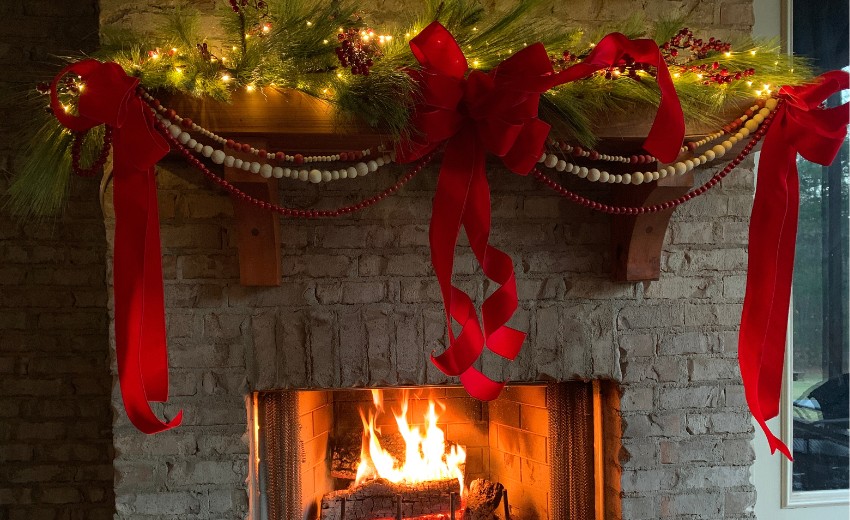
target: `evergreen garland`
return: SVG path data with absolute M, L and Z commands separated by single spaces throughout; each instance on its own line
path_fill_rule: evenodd
M 341 32 L 374 30 L 361 18 L 351 0 L 329 1 L 301 0 L 234 0 L 216 13 L 225 37 L 217 44 L 198 33 L 199 12 L 187 8 L 176 9 L 158 36 L 143 38 L 124 31 L 104 34 L 102 48 L 92 57 L 115 61 L 130 75 L 138 77 L 146 90 L 176 93 L 227 101 L 234 89 L 292 88 L 333 103 L 341 116 L 354 117 L 396 138 L 408 132 L 408 116 L 416 98 L 416 87 L 403 69 L 417 66 L 407 42 L 432 20 L 439 20 L 455 36 L 472 67 L 487 71 L 528 43 L 542 42 L 556 60 L 566 50 L 577 60 L 586 55 L 605 33 L 618 30 L 630 37 L 651 37 L 663 45 L 685 24 L 680 20 L 663 20 L 651 25 L 636 17 L 626 21 L 619 27 L 600 27 L 590 32 L 558 26 L 547 16 L 533 16 L 540 0 L 525 0 L 503 14 L 488 13 L 474 0 L 427 0 L 401 28 L 381 28 L 392 38 L 384 38 L 366 74 L 356 74 L 342 65 L 336 53 Z M 710 52 L 704 57 L 687 61 L 688 66 L 718 63 L 732 71 L 755 68 L 754 76 L 722 85 L 706 84 L 700 75 L 675 65 L 669 67 L 688 123 L 717 123 L 722 107 L 749 99 L 785 84 L 800 84 L 812 76 L 806 61 L 782 55 L 774 42 L 748 41 L 734 42 L 730 53 Z M 595 143 L 594 121 L 606 121 L 658 105 L 659 93 L 654 79 L 641 70 L 637 78 L 621 77 L 606 79 L 604 73 L 554 88 L 543 96 L 540 115 L 554 126 L 557 138 L 574 140 L 585 146 Z M 7 196 L 6 206 L 21 216 L 53 215 L 62 209 L 68 188 L 71 134 L 52 117 L 36 108 L 29 135 L 26 162 L 20 167 Z M 92 134 L 84 147 L 83 162 L 88 163 L 97 153 L 97 136 Z

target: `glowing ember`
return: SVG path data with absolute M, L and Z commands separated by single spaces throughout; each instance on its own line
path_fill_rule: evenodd
M 362 437 L 361 454 L 355 484 L 359 484 L 369 479 L 382 478 L 394 483 L 414 484 L 428 481 L 457 479 L 461 490 L 464 490 L 463 473 L 463 466 L 466 460 L 466 453 L 463 447 L 453 444 L 447 446 L 444 433 L 437 425 L 439 417 L 436 412 L 434 401 L 429 399 L 428 411 L 420 422 L 426 425 L 424 433 L 419 426 L 411 425 L 407 418 L 408 408 L 408 392 L 403 393 L 400 414 L 394 413 L 399 430 L 405 444 L 405 458 L 403 462 L 397 460 L 380 445 L 380 429 L 375 426 L 376 417 L 383 412 L 383 398 L 381 390 L 372 390 L 374 409 L 369 411 L 368 419 L 361 408 L 360 413 L 364 428 Z

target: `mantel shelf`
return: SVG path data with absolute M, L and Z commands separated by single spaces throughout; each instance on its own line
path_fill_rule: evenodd
M 181 114 L 190 115 L 196 123 L 214 132 L 269 150 L 295 150 L 317 154 L 372 148 L 388 141 L 387 137 L 353 121 L 340 121 L 330 103 L 293 90 L 266 89 L 262 92 L 234 92 L 230 104 L 181 96 L 166 98 L 166 104 Z M 616 281 L 631 282 L 659 279 L 660 259 L 665 235 L 674 209 L 665 211 L 632 216 L 611 216 L 611 241 L 613 260 L 612 276 Z M 232 197 L 237 225 L 241 283 L 248 286 L 278 286 L 281 281 L 281 240 L 279 219 L 276 214 L 258 209 L 249 203 Z M 611 185 L 613 204 L 632 206 L 647 206 L 680 197 L 693 187 L 694 177 L 692 172 L 639 186 Z M 596 133 L 601 136 L 599 147 L 609 153 L 639 153 L 641 141 L 651 126 L 652 114 L 636 115 L 637 124 L 602 122 L 605 126 Z M 272 203 L 279 202 L 277 179 L 267 179 L 232 168 L 225 168 L 225 177 L 251 196 Z M 702 136 L 711 132 L 711 128 L 691 126 L 688 136 Z M 629 166 L 612 163 L 606 167 L 610 173 L 626 173 Z M 728 107 L 728 121 L 744 110 L 739 105 Z

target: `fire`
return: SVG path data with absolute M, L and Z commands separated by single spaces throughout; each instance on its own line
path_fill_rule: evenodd
M 425 424 L 424 433 L 419 426 L 410 424 L 407 417 L 409 405 L 407 392 L 403 393 L 400 414 L 394 414 L 398 428 L 405 445 L 405 458 L 400 462 L 381 446 L 380 431 L 375 422 L 378 415 L 383 412 L 383 396 L 381 390 L 372 390 L 374 410 L 370 410 L 367 417 L 361 408 L 360 413 L 364 428 L 362 436 L 361 453 L 355 484 L 359 484 L 369 479 L 382 478 L 395 483 L 413 484 L 427 481 L 457 479 L 461 490 L 464 490 L 463 469 L 466 459 L 466 453 L 463 447 L 455 444 L 447 445 L 444 432 L 437 425 L 439 416 L 436 412 L 436 403 L 429 398 L 428 411 L 420 422 Z

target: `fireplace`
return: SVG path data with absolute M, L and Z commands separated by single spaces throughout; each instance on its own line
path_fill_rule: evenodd
M 252 519 L 346 520 L 401 519 L 409 520 L 468 519 L 560 520 L 604 518 L 606 484 L 618 489 L 620 480 L 604 473 L 620 447 L 616 386 L 603 381 L 577 382 L 510 385 L 496 401 L 482 402 L 468 396 L 461 387 L 429 386 L 372 389 L 288 390 L 255 393 L 252 402 L 255 430 L 252 446 Z

